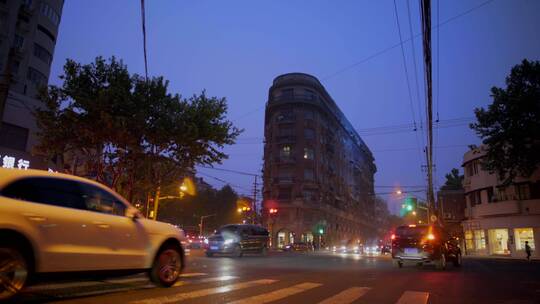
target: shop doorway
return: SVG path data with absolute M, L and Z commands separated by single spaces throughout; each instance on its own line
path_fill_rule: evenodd
M 509 240 L 508 229 L 489 229 L 488 232 L 490 250 L 491 254 L 505 255 L 509 255 L 510 251 L 508 245 Z

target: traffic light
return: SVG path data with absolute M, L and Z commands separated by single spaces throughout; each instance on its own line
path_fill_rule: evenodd
M 415 198 L 409 197 L 405 199 L 405 208 L 407 212 L 411 212 L 416 210 L 417 208 L 417 199 Z
M 318 232 L 320 233 L 318 234 L 322 234 L 320 235 L 324 234 L 324 229 L 323 228 L 319 228 Z

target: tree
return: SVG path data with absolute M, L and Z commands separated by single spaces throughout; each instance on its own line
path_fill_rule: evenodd
M 483 165 L 489 172 L 497 172 L 502 179 L 507 183 L 517 176 L 529 177 L 540 164 L 540 62 L 523 60 L 522 63 L 513 67 L 510 74 L 506 79 L 506 89 L 495 87 L 491 89 L 493 103 L 486 108 L 475 108 L 477 122 L 470 125 L 482 139 L 488 150 Z
M 241 132 L 226 119 L 227 103 L 225 98 L 207 97 L 204 91 L 187 99 L 177 94 L 168 93 L 168 82 L 161 77 L 155 77 L 147 80 L 138 75 L 131 75 L 124 64 L 113 57 L 108 60 L 98 56 L 93 63 L 83 65 L 68 59 L 64 67 L 63 82 L 60 87 L 50 86 L 40 94 L 45 106 L 35 112 L 40 129 L 38 151 L 69 166 L 71 174 L 83 174 L 109 186 L 132 200 L 134 195 L 146 199 L 148 194 L 172 183 L 178 183 L 181 177 L 193 174 L 195 165 L 219 163 L 228 156 L 221 151 L 224 146 L 232 144 Z M 64 163 L 68 156 L 72 164 Z
M 441 190 L 459 190 L 463 189 L 463 184 L 464 176 L 459 174 L 459 170 L 457 168 L 453 168 L 450 172 L 450 173 L 445 175 L 446 180 L 444 185 L 441 188 Z

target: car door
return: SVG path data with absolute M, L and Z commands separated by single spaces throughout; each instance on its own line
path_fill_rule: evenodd
M 96 250 L 101 253 L 97 256 L 101 261 L 98 269 L 138 269 L 144 267 L 147 250 L 150 246 L 149 234 L 141 223 L 134 219 L 126 216 L 127 205 L 113 193 L 104 188 L 92 184 L 80 182 L 79 185 L 82 190 L 86 207 L 89 212 L 89 218 L 91 218 L 92 230 L 92 237 L 96 242 Z
M 35 229 L 33 236 L 38 247 L 36 253 L 40 262 L 37 271 L 42 272 L 75 271 L 93 269 L 96 265 L 94 245 L 96 240 L 92 238 L 90 219 L 84 205 L 82 194 L 75 181 L 52 177 L 27 177 L 15 181 L 2 190 L 2 195 L 13 199 L 12 203 L 23 220 L 28 221 L 29 225 Z

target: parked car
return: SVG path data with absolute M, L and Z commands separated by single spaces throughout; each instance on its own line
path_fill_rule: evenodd
M 0 283 L 0 301 L 17 295 L 28 283 L 30 279 L 47 279 L 47 274 L 62 274 L 69 276 L 74 273 L 84 276 L 102 274 L 106 276 L 130 274 L 147 271 L 152 281 L 161 286 L 171 286 L 177 281 L 184 266 L 184 251 L 181 243 L 184 239 L 184 232 L 169 224 L 146 219 L 122 197 L 106 187 L 96 182 L 82 178 L 64 174 L 35 170 L 0 169 L 0 265 L 5 265 Z
M 304 242 L 297 242 L 286 245 L 284 248 L 285 251 L 290 251 L 305 252 L 313 250 L 312 246 Z
M 238 224 L 230 224 L 222 227 L 216 231 L 216 233 L 208 238 L 208 246 L 206 249 L 206 254 L 209 258 L 215 254 L 232 254 L 233 256 L 240 257 L 247 252 L 266 254 L 268 249 L 269 235 L 268 231 L 264 228 L 256 225 Z
M 392 257 L 395 265 L 401 268 L 405 262 L 413 262 L 420 265 L 434 263 L 438 269 L 445 269 L 448 262 L 452 262 L 457 267 L 461 266 L 462 261 L 461 250 L 459 247 L 457 239 L 449 236 L 442 228 L 434 225 L 410 225 L 397 227 L 392 237 Z

